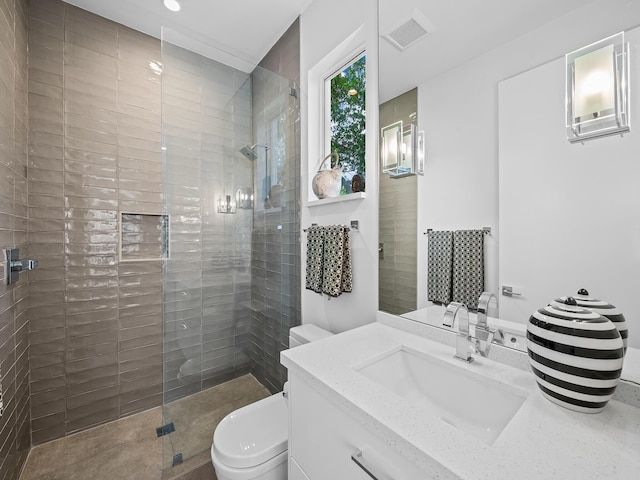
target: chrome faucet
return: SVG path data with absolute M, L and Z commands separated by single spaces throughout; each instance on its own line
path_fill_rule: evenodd
M 479 349 L 479 341 L 469 333 L 469 324 L 468 309 L 464 304 L 457 302 L 451 302 L 446 308 L 443 321 L 443 325 L 450 327 L 455 325 L 456 318 L 458 318 L 458 333 L 456 336 L 456 358 L 469 362 L 473 361 L 472 353 L 478 353 Z
M 487 321 L 487 312 L 489 304 L 492 300 L 497 306 L 497 299 L 494 294 L 487 292 L 482 292 L 480 296 L 478 301 L 477 314 L 477 325 L 483 327 L 488 328 Z
M 487 322 L 487 313 L 488 307 L 492 300 L 497 304 L 497 300 L 494 294 L 487 292 L 483 292 L 480 296 L 478 302 L 477 317 L 477 321 L 475 329 L 475 337 L 479 343 L 479 352 L 483 357 L 487 357 L 492 343 L 504 344 L 504 332 L 500 329 L 490 329 Z

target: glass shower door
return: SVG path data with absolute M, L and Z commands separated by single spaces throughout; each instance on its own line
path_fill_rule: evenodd
M 170 257 L 163 262 L 163 424 L 163 467 L 173 473 L 210 461 L 209 453 L 214 427 L 228 412 L 264 397 L 281 388 L 287 373 L 279 364 L 279 353 L 286 345 L 289 325 L 299 324 L 297 282 L 291 272 L 299 266 L 297 260 L 298 204 L 299 146 L 297 139 L 298 101 L 291 93 L 291 82 L 258 67 L 248 74 L 178 46 L 182 35 L 164 29 L 162 47 L 163 200 L 170 227 Z

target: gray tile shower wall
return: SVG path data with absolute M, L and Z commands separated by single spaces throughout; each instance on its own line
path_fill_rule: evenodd
M 253 127 L 255 142 L 273 144 L 275 138 L 284 139 L 277 145 L 270 145 L 271 167 L 270 191 L 264 191 L 264 175 L 255 175 L 256 207 L 254 211 L 251 262 L 251 297 L 252 307 L 251 330 L 251 363 L 252 373 L 273 392 L 280 391 L 287 377 L 286 369 L 280 364 L 280 350 L 288 348 L 288 333 L 290 328 L 301 323 L 300 292 L 300 244 L 299 240 L 300 224 L 300 133 L 299 110 L 300 61 L 299 20 L 296 20 L 259 64 L 262 70 L 258 69 L 253 74 Z M 292 88 L 297 89 L 296 96 L 290 95 Z
M 152 70 L 150 62 L 160 62 L 160 41 L 57 0 L 32 0 L 29 21 L 29 211 L 29 247 L 41 266 L 31 274 L 30 311 L 32 440 L 36 444 L 155 406 L 162 402 L 162 270 L 160 261 L 119 261 L 119 213 L 161 213 L 162 170 L 160 150 L 160 77 Z
M 27 240 L 28 222 L 27 197 L 27 132 L 28 112 L 27 85 L 27 24 L 29 5 L 27 0 L 0 0 L 0 249 L 16 246 L 23 257 L 29 255 Z M 0 280 L 0 377 L 3 405 L 3 411 L 0 420 L 0 480 L 16 479 L 26 459 L 30 445 L 29 369 L 28 361 L 29 349 L 28 324 L 28 276 L 22 273 L 18 282 L 7 286 Z

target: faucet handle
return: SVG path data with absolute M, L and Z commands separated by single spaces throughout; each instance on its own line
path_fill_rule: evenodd
M 485 327 L 480 326 L 476 326 L 475 333 L 475 337 L 477 340 L 479 347 L 478 353 L 483 357 L 487 357 L 489 353 L 490 349 L 492 343 L 504 344 L 504 332 L 500 329 L 492 329 Z

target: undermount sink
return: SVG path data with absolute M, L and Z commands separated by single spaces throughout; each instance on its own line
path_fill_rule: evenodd
M 428 409 L 443 421 L 473 435 L 488 444 L 492 444 L 517 412 L 525 400 L 527 395 L 518 390 L 484 376 L 470 372 L 463 368 L 443 361 L 435 357 L 412 349 L 404 345 L 357 367 L 356 371 L 382 386 L 422 408 Z

